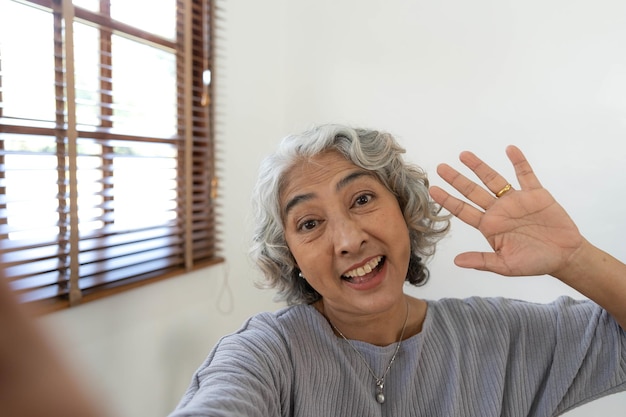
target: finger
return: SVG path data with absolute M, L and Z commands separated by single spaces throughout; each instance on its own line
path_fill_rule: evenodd
M 455 265 L 465 268 L 493 272 L 505 276 L 510 276 L 511 272 L 509 269 L 495 253 L 481 252 L 465 252 L 456 256 L 454 260 Z
M 441 206 L 465 223 L 475 228 L 479 225 L 482 214 L 481 211 L 457 198 L 453 197 L 440 187 L 434 186 L 429 188 L 429 192 L 434 201 Z
M 491 192 L 495 194 L 504 189 L 509 183 L 505 178 L 470 151 L 465 151 L 460 154 L 460 159 L 469 169 L 473 171 L 482 182 Z
M 440 177 L 467 198 L 482 208 L 485 209 L 493 203 L 493 195 L 463 175 L 453 168 L 446 164 L 440 164 L 437 168 L 437 172 Z
M 513 145 L 511 145 L 506 148 L 506 153 L 514 168 L 519 184 L 522 189 L 535 189 L 542 188 L 542 186 L 535 174 L 530 164 L 520 149 Z

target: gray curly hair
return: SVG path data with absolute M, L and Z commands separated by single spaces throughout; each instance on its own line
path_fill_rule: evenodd
M 436 244 L 449 230 L 449 215 L 440 215 L 441 208 L 428 195 L 429 182 L 423 169 L 403 161 L 402 155 L 405 151 L 389 133 L 339 125 L 320 125 L 300 134 L 288 136 L 282 140 L 277 151 L 262 162 L 252 200 L 254 229 L 249 255 L 263 273 L 265 281 L 257 284 L 263 288 L 277 289 L 277 300 L 293 304 L 311 303 L 320 299 L 321 295 L 299 276 L 299 270 L 286 242 L 279 198 L 285 179 L 285 175 L 296 162 L 330 150 L 338 152 L 355 165 L 375 173 L 380 180 L 397 198 L 409 230 L 411 253 L 406 281 L 418 287 L 428 281 L 429 271 L 424 261 L 435 253 Z

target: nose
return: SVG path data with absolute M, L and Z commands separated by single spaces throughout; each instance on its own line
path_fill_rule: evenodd
M 366 243 L 368 235 L 360 223 L 347 215 L 336 222 L 333 228 L 333 242 L 335 253 L 338 255 L 345 255 L 357 253 L 363 246 Z

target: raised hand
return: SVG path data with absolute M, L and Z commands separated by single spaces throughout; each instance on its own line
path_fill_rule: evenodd
M 457 256 L 454 261 L 458 266 L 490 271 L 503 275 L 536 275 L 549 274 L 557 276 L 567 267 L 570 260 L 585 242 L 571 218 L 540 183 L 522 152 L 516 146 L 508 146 L 505 152 L 514 167 L 519 187 L 511 186 L 505 178 L 471 152 L 463 152 L 460 156 L 461 162 L 471 169 L 484 186 L 475 183 L 447 164 L 439 165 L 437 171 L 440 177 L 462 194 L 469 202 L 456 198 L 439 187 L 431 186 L 430 193 L 435 201 L 461 220 L 481 232 L 493 248 L 493 252 L 466 252 Z

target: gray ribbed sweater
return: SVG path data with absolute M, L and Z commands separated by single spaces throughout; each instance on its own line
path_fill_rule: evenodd
M 428 302 L 428 309 L 422 332 L 404 341 L 385 382 L 386 403 L 380 405 L 374 399 L 374 381 L 363 361 L 345 341 L 335 336 L 327 321 L 313 307 L 304 305 L 287 308 L 275 313 L 263 313 L 249 319 L 237 333 L 223 337 L 194 376 L 192 383 L 172 417 L 195 416 L 304 416 L 308 417 L 421 416 L 429 417 L 554 416 L 595 398 L 626 389 L 626 334 L 606 312 L 591 302 L 575 301 L 564 297 L 546 305 L 496 298 L 447 299 Z M 384 347 L 353 341 L 375 372 L 382 375 L 395 348 L 395 344 Z

